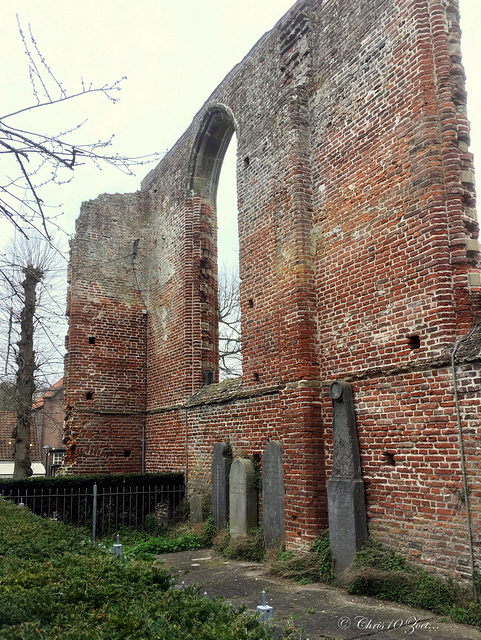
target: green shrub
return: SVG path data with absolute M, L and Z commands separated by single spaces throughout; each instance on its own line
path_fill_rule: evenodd
M 432 611 L 440 615 L 450 615 L 454 621 L 477 625 L 481 625 L 481 604 L 471 601 L 470 592 L 455 585 L 450 581 L 410 566 L 403 557 L 383 548 L 378 542 L 370 540 L 356 555 L 351 567 L 346 574 L 346 588 L 349 593 L 376 597 Z
M 217 531 L 215 527 L 212 515 L 209 515 L 204 525 L 201 537 L 203 543 L 206 548 L 212 546 L 214 539 L 217 535 Z
M 306 584 L 320 581 L 330 584 L 333 580 L 334 576 L 332 556 L 330 550 L 328 532 L 325 532 L 313 545 L 310 551 L 296 553 L 290 550 L 278 553 L 275 557 L 271 558 L 269 564 L 270 572 L 275 575 L 297 582 L 299 584 Z
M 88 542 L 85 532 L 34 516 L 25 509 L 0 499 L 0 637 L 4 640 L 122 640 L 168 639 L 173 640 L 235 640 L 248 637 L 257 640 L 271 638 L 271 630 L 241 610 L 234 611 L 219 600 L 210 600 L 201 596 L 197 587 L 172 591 L 170 573 L 159 565 L 116 558 Z
M 384 549 L 380 543 L 370 538 L 357 553 L 352 564 L 353 567 L 369 567 L 385 571 L 411 571 L 408 566 L 404 557 L 390 550 Z
M 481 627 L 481 604 L 476 602 L 471 602 L 464 606 L 458 605 L 452 606 L 449 611 L 449 615 L 455 622 L 467 624 Z
M 165 473 L 141 474 L 99 474 L 72 476 L 65 476 L 33 477 L 25 479 L 0 479 L 0 492 L 18 492 L 22 493 L 26 490 L 51 491 L 76 488 L 91 489 L 95 483 L 100 488 L 110 488 L 133 487 L 137 486 L 147 488 L 163 487 L 165 488 L 182 485 L 185 477 L 179 472 L 163 472 Z
M 436 576 L 430 575 L 424 572 L 419 572 L 414 587 L 413 592 L 407 596 L 406 603 L 412 606 L 430 610 L 438 614 L 442 614 L 447 613 L 460 596 L 460 593 L 451 582 Z
M 312 549 L 318 555 L 318 565 L 319 577 L 321 581 L 327 584 L 331 584 L 334 580 L 334 560 L 331 553 L 330 546 L 329 531 L 325 531 L 319 539 L 314 544 Z
M 405 603 L 410 594 L 412 594 L 416 581 L 416 577 L 412 573 L 399 571 L 389 572 L 370 567 L 360 567 L 349 572 L 347 588 L 348 593 L 360 595 L 366 595 L 382 599 Z

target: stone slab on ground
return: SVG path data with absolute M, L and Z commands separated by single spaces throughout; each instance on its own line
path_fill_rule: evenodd
M 365 597 L 351 596 L 337 588 L 316 584 L 302 586 L 268 575 L 266 566 L 258 563 L 227 560 L 210 549 L 162 554 L 159 558 L 169 568 L 179 586 L 183 580 L 186 585 L 200 584 L 209 598 L 222 597 L 234 606 L 246 605 L 253 614 L 262 602 L 262 589 L 267 592 L 267 604 L 273 607 L 275 631 L 275 638 L 281 638 L 286 626 L 297 631 L 292 637 L 296 640 L 356 640 L 366 638 L 374 640 L 397 640 L 409 638 L 416 640 L 481 640 L 481 630 L 469 626 L 451 623 L 429 612 Z

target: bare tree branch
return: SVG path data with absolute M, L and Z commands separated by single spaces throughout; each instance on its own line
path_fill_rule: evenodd
M 36 103 L 15 110 L 0 117 L 0 156 L 6 159 L 10 156 L 15 164 L 10 163 L 13 176 L 7 176 L 9 169 L 5 171 L 6 178 L 0 186 L 0 217 L 4 217 L 26 236 L 28 227 L 39 230 L 48 238 L 50 234 L 49 227 L 51 216 L 47 215 L 46 206 L 39 190 L 48 183 L 63 184 L 70 181 L 71 177 L 63 178 L 63 170 L 71 172 L 80 165 L 90 163 L 99 169 L 103 165 L 111 166 L 129 175 L 134 175 L 133 168 L 158 160 L 162 154 L 156 153 L 138 157 L 130 157 L 104 151 L 113 145 L 113 136 L 93 142 L 79 143 L 70 137 L 80 130 L 87 120 L 59 133 L 52 134 L 28 130 L 16 121 L 21 117 L 46 107 L 65 103 L 95 94 L 101 94 L 115 104 L 119 99 L 118 94 L 125 77 L 112 83 L 96 86 L 81 79 L 81 90 L 68 92 L 50 67 L 44 57 L 30 27 L 26 36 L 17 15 L 18 30 L 27 56 L 30 81 Z
M 219 281 L 218 285 L 219 295 L 219 368 L 221 380 L 229 377 L 242 375 L 242 361 L 239 283 L 238 268 L 233 266 L 229 267 L 224 263 L 219 272 Z

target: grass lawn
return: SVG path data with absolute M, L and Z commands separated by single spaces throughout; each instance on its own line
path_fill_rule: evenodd
M 160 564 L 138 560 L 124 561 L 104 552 L 89 542 L 88 532 L 34 516 L 27 509 L 0 498 L 0 640 L 126 640 L 130 639 L 195 640 L 271 639 L 271 631 L 242 610 L 233 610 L 220 600 L 210 600 L 202 596 L 195 587 L 172 591 L 169 574 Z

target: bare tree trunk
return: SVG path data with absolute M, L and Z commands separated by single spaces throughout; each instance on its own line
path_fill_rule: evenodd
M 20 315 L 21 329 L 20 340 L 18 344 L 16 387 L 17 387 L 17 420 L 16 427 L 13 433 L 14 441 L 14 479 L 31 477 L 33 472 L 31 467 L 30 454 L 30 433 L 32 405 L 35 391 L 34 377 L 35 369 L 35 356 L 33 344 L 34 328 L 34 318 L 36 307 L 36 288 L 43 276 L 43 270 L 29 265 L 23 269 L 25 278 L 22 284 L 24 291 L 24 305 Z

